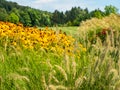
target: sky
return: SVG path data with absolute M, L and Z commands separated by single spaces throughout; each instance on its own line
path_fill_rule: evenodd
M 63 12 L 67 10 L 70 10 L 71 8 L 76 6 L 77 7 L 79 6 L 80 7 L 84 9 L 84 8 L 88 8 L 89 12 L 90 11 L 100 8 L 99 9 L 104 11 L 104 7 L 107 5 L 112 5 L 118 8 L 120 13 L 120 0 L 8 0 L 6 1 L 11 1 L 16 2 L 20 5 L 26 6 L 30 6 L 30 7 L 46 11 L 54 12 L 55 9 L 56 11 L 56 9 L 60 11 L 64 11 Z

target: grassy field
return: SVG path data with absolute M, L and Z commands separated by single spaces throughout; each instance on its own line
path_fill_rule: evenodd
M 39 30 L 36 28 L 32 28 L 28 27 L 26 28 L 21 25 L 16 25 L 11 23 L 5 22 L 0 22 L 0 90 L 119 90 L 120 88 L 120 27 L 119 29 L 120 18 L 115 15 L 111 20 L 111 16 L 106 18 L 101 19 L 111 28 L 99 27 L 97 23 L 97 19 L 96 19 L 82 23 L 82 26 L 80 26 L 78 32 L 76 27 L 62 27 L 54 28 L 54 31 L 48 28 L 43 30 Z M 67 31 L 68 35 L 66 35 L 63 33 L 55 31 L 58 30 L 61 29 L 64 31 Z M 95 20 L 94 28 L 89 24 Z M 71 37 L 71 32 L 73 35 L 77 33 L 76 38 Z M 107 22 L 110 20 L 111 22 Z
M 63 30 L 61 31 L 65 32 L 70 35 L 75 35 L 77 33 L 78 29 L 78 27 L 76 26 L 73 26 L 69 27 L 48 27 L 50 28 L 57 31 L 58 30 Z M 44 29 L 42 26 L 41 29 Z

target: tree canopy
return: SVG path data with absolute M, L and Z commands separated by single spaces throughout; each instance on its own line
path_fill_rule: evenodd
M 118 13 L 118 9 L 114 6 L 110 5 L 105 7 L 104 10 L 106 11 L 101 11 L 100 9 L 96 9 L 92 11 L 89 11 L 88 8 L 83 9 L 80 7 L 72 7 L 71 10 L 68 10 L 64 12 L 59 12 L 61 11 L 56 10 L 53 12 L 44 11 L 32 8 L 31 7 L 18 5 L 16 2 L 12 2 L 4 0 L 0 0 L 0 20 L 5 21 L 7 21 L 15 23 L 23 23 L 24 26 L 52 26 L 56 25 L 65 26 L 77 26 L 81 23 L 80 22 L 87 20 L 85 19 L 89 19 L 93 17 L 100 18 L 104 17 L 105 16 L 110 15 L 112 13 L 116 14 Z

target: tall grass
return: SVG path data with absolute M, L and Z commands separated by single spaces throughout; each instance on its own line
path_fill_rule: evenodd
M 101 20 L 98 21 L 100 22 L 96 22 L 96 20 L 94 19 L 85 22 L 82 24 L 86 23 L 93 24 L 91 25 L 85 24 L 86 26 L 87 27 L 81 26 L 79 31 L 80 33 L 80 39 L 79 37 L 80 42 L 84 44 L 86 47 L 88 51 L 88 57 L 91 62 L 89 65 L 89 67 L 88 71 L 86 71 L 88 75 L 85 77 L 87 77 L 87 81 L 82 84 L 79 88 L 79 89 L 84 90 L 118 90 L 120 89 L 119 86 L 120 86 L 119 82 L 120 78 L 119 74 L 120 64 L 119 66 L 120 58 L 120 29 L 118 24 L 120 21 L 119 16 L 115 15 L 111 15 L 108 17 L 106 17 Z M 97 30 L 100 29 L 101 26 L 101 31 L 99 32 L 102 32 L 102 28 L 103 29 L 107 28 L 108 30 L 104 33 L 106 33 L 105 36 L 104 40 L 102 37 L 102 39 L 98 36 L 97 35 Z M 100 23 L 110 21 L 111 22 L 107 22 L 109 23 L 113 23 L 114 24 L 110 24 L 106 27 L 105 27 L 98 23 Z M 93 38 L 94 43 L 92 42 L 91 42 L 90 38 Z M 85 30 L 81 28 L 86 28 L 86 30 Z M 118 21 L 118 22 L 115 21 L 119 20 Z M 93 21 L 94 23 L 94 24 L 92 23 Z M 105 24 L 105 25 L 108 24 L 106 23 Z M 92 27 L 93 26 L 95 27 Z

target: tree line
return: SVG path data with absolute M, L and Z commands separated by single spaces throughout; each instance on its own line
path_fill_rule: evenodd
M 118 14 L 116 13 L 118 13 L 118 9 L 114 6 L 111 5 L 105 6 L 104 11 L 99 10 L 101 9 L 96 9 L 92 11 L 89 11 L 88 8 L 83 9 L 80 7 L 72 7 L 71 10 L 68 10 L 64 12 L 56 10 L 53 12 L 44 11 L 37 9 L 32 8 L 27 6 L 23 6 L 19 5 L 15 2 L 8 1 L 4 0 L 0 0 L 0 20 L 3 21 L 8 21 L 13 23 L 17 23 L 16 24 L 20 22 L 21 24 L 22 22 L 24 26 L 52 26 L 56 25 L 61 26 L 77 26 L 81 23 L 80 22 L 84 21 L 93 17 L 100 18 L 104 17 L 112 13 Z

